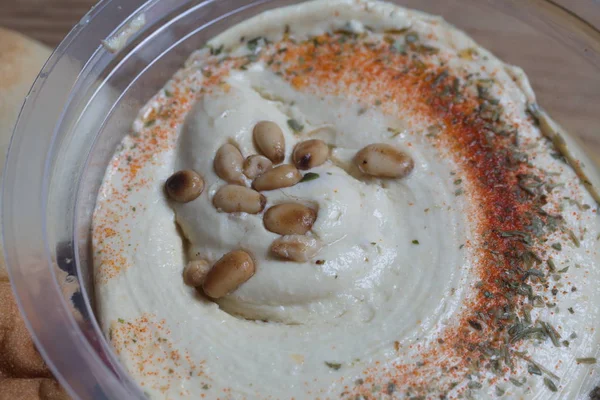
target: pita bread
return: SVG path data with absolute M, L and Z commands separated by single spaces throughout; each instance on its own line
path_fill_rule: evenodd
M 35 348 L 14 300 L 2 257 L 0 261 L 0 400 L 64 400 L 69 398 L 53 378 L 43 360 Z M 0 28 L 0 174 L 2 171 L 7 149 L 15 122 L 25 97 L 39 71 L 50 54 L 50 49 L 17 33 Z

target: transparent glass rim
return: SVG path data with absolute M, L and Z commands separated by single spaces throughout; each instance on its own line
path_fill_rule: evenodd
M 118 362 L 106 339 L 101 343 L 104 353 L 111 358 L 112 367 L 108 366 L 86 338 L 72 314 L 65 298 L 61 296 L 57 278 L 53 266 L 56 262 L 48 243 L 47 206 L 51 165 L 57 144 L 57 137 L 63 126 L 66 110 L 72 102 L 77 101 L 78 89 L 87 82 L 88 74 L 98 73 L 100 66 L 94 65 L 100 54 L 107 51 L 100 46 L 100 41 L 118 32 L 137 15 L 152 10 L 153 20 L 148 21 L 148 27 L 162 19 L 160 13 L 167 10 L 189 10 L 214 4 L 220 0 L 102 0 L 84 16 L 55 50 L 36 79 L 26 99 L 13 132 L 5 165 L 1 197 L 2 242 L 7 267 L 19 309 L 25 317 L 25 322 L 34 342 L 51 370 L 72 398 L 146 398 L 140 388 L 132 382 Z M 60 340 L 74 345 L 73 359 L 66 360 L 60 356 L 61 347 L 51 346 L 53 337 L 43 331 L 43 315 L 50 310 L 43 307 L 42 302 L 35 302 L 37 288 L 27 284 L 31 270 L 39 274 L 37 283 L 53 285 L 56 293 L 45 301 L 63 324 Z M 588 39 L 590 48 L 589 60 L 600 69 L 600 32 L 593 24 L 551 0 L 527 0 L 531 5 L 545 9 L 550 18 L 566 17 L 576 23 L 578 34 Z M 75 387 L 64 375 L 67 361 L 76 366 L 83 382 L 103 382 L 96 391 Z M 64 82 L 54 83 L 48 88 L 49 81 L 59 74 L 64 62 L 74 60 L 80 61 L 81 67 L 68 76 Z M 29 158 L 23 152 L 22 145 L 36 141 L 40 152 Z M 267 3 L 272 0 L 241 0 L 240 6 Z M 42 128 L 48 131 L 47 123 L 52 124 L 52 135 L 35 135 Z M 132 41 L 144 36 L 144 29 L 130 40 Z M 505 0 L 506 3 L 521 4 L 518 0 Z M 99 332 L 96 320 L 92 317 L 91 322 Z M 44 114 L 39 113 L 40 104 L 44 106 Z M 39 176 L 30 171 L 44 171 Z M 160 26 L 151 35 L 160 33 Z M 90 47 L 84 43 L 99 43 Z M 128 54 L 116 54 L 124 58 Z

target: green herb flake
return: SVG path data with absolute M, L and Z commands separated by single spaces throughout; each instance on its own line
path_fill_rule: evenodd
M 392 395 L 396 390 L 396 384 L 393 382 L 388 382 L 386 390 L 388 395 Z
M 523 378 L 519 380 L 515 378 L 511 377 L 510 376 L 509 380 L 512 384 L 518 387 L 522 387 L 526 382 L 526 378 L 524 376 Z
M 387 129 L 388 132 L 392 133 L 392 138 L 393 138 L 401 134 L 401 130 L 395 128 L 389 127 Z
M 203 390 L 208 390 L 210 388 L 208 384 L 203 384 L 202 387 Z
M 556 250 L 561 251 L 562 249 L 562 245 L 559 243 L 555 243 L 550 246 Z
M 538 366 L 534 364 L 529 364 L 527 368 L 527 369 L 530 374 L 542 376 L 542 372 Z
M 155 118 L 150 120 L 146 121 L 144 125 L 145 127 L 149 127 L 153 126 L 156 122 Z
M 573 231 L 569 229 L 567 232 L 570 238 L 576 247 L 579 248 L 580 246 L 580 242 L 579 240 Z
M 462 179 L 458 179 L 453 182 L 455 186 L 456 185 L 460 185 L 462 183 Z
M 257 37 L 248 41 L 247 43 L 247 47 L 250 51 L 254 53 L 259 47 L 260 41 L 264 39 L 263 38 L 259 36 L 260 37 Z
M 551 273 L 552 272 L 556 271 L 556 266 L 552 258 L 549 258 L 547 261 L 548 267 Z
M 548 323 L 541 321 L 540 320 L 540 324 L 546 335 L 550 338 L 552 342 L 555 347 L 560 347 L 560 343 L 558 339 L 560 338 L 560 336 L 554 328 L 553 326 Z
M 484 386 L 479 382 L 475 381 L 471 381 L 466 385 L 471 389 L 480 389 Z
M 217 48 L 212 48 L 214 47 L 209 46 L 210 50 L 210 54 L 213 55 L 218 55 L 223 51 L 224 47 L 224 45 L 222 45 Z
M 558 389 L 554 383 L 550 378 L 546 377 L 544 377 L 544 383 L 549 390 L 553 392 L 557 392 L 558 390 Z
M 325 362 L 325 365 L 330 368 L 337 371 L 338 370 L 342 367 L 341 363 L 329 362 Z
M 569 313 L 574 314 L 575 312 L 573 308 L 571 307 L 568 308 Z
M 304 125 L 303 125 L 295 119 L 291 118 L 293 119 L 288 119 L 287 122 L 288 126 L 296 133 L 299 133 L 303 131 L 304 127 Z
M 172 92 L 169 91 L 165 89 L 164 92 L 165 97 L 170 98 L 173 96 Z
M 406 52 L 405 45 L 400 40 L 396 40 L 392 45 L 391 48 L 393 51 L 404 55 Z
M 418 33 L 414 32 L 410 32 L 406 34 L 405 38 L 405 42 L 408 43 L 414 43 L 418 41 L 419 40 L 419 36 Z
M 576 358 L 576 362 L 579 364 L 596 364 L 597 360 L 596 358 L 592 357 L 587 357 L 583 358 Z
M 412 239 L 412 244 L 417 245 L 421 244 L 420 243 L 417 239 L 413 240 Z
M 305 182 L 314 180 L 320 177 L 321 176 L 317 173 L 309 172 L 305 174 L 300 181 L 301 182 Z
M 457 189 L 454 194 L 456 197 L 457 195 L 457 197 L 462 195 L 463 193 L 464 195 L 464 191 L 461 187 L 461 189 Z
M 120 323 L 125 323 L 125 320 L 121 318 L 119 318 L 118 321 Z

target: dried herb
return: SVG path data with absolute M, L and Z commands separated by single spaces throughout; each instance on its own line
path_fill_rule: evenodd
M 261 43 L 261 41 L 263 42 L 265 41 L 264 38 L 259 36 L 260 37 L 257 37 L 248 41 L 247 43 L 247 47 L 251 52 L 255 53 L 256 51 L 259 47 Z
M 558 390 L 556 386 L 552 380 L 546 377 L 544 377 L 544 383 L 549 390 L 553 392 L 557 392 Z
M 412 244 L 417 245 L 419 245 L 420 244 L 418 240 L 414 239 L 416 240 L 412 240 Z
M 538 366 L 534 364 L 529 364 L 527 369 L 530 374 L 542 376 L 542 372 Z
M 418 41 L 419 40 L 419 36 L 418 33 L 414 32 L 410 32 L 406 34 L 405 38 L 405 42 L 408 43 L 414 43 Z
M 596 358 L 592 357 L 587 357 L 583 358 L 576 358 L 576 362 L 580 364 L 596 364 L 597 360 Z
M 406 51 L 404 43 L 403 44 L 400 40 L 396 40 L 391 46 L 391 48 L 392 50 L 401 54 L 405 55 L 407 54 Z
M 510 377 L 509 380 L 512 384 L 518 387 L 522 387 L 526 382 L 528 380 L 524 377 L 520 380 L 515 379 L 517 378 Z
M 288 119 L 287 122 L 288 126 L 296 133 L 299 133 L 303 131 L 304 127 L 304 125 L 303 125 L 295 119 L 291 118 L 293 119 Z
M 393 127 L 389 127 L 387 128 L 388 132 L 392 133 L 393 135 L 391 136 L 392 138 L 397 136 L 402 133 L 401 132 L 399 129 L 391 128 Z
M 209 46 L 211 56 L 212 55 L 220 55 L 224 48 L 224 45 L 222 45 L 216 48 L 212 48 L 214 47 Z
M 559 251 L 563 250 L 562 249 L 562 245 L 559 243 L 554 243 L 550 246 L 553 248 Z
M 561 347 L 559 340 L 560 336 L 556 330 L 548 323 L 541 321 L 540 322 L 540 326 L 541 324 L 542 328 L 546 334 L 551 340 L 552 342 L 555 347 Z
M 386 390 L 388 395 L 389 395 L 393 394 L 396 390 L 396 384 L 393 382 L 388 382 Z
M 572 230 L 568 229 L 567 232 L 570 238 L 576 247 L 579 248 L 580 246 L 580 242 L 576 235 L 575 234 Z
M 468 320 L 469 325 L 476 330 L 481 331 L 483 329 L 482 325 L 478 321 L 472 320 Z
M 468 388 L 473 389 L 480 389 L 484 386 L 479 382 L 475 381 L 470 381 L 467 385 Z
M 314 180 L 320 177 L 321 176 L 317 173 L 309 172 L 305 174 L 300 181 L 301 182 L 306 182 Z
M 337 371 L 338 370 L 342 367 L 341 363 L 329 362 L 325 362 L 325 365 L 330 368 Z

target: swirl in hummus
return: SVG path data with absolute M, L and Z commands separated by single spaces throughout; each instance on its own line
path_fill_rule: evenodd
M 227 30 L 191 56 L 185 65 L 143 109 L 108 167 L 95 210 L 93 234 L 97 304 L 102 326 L 124 365 L 151 398 L 289 399 L 462 398 L 585 398 L 599 380 L 595 359 L 600 338 L 594 322 L 600 317 L 599 222 L 593 180 L 565 149 L 568 138 L 535 104 L 535 97 L 522 70 L 502 62 L 440 18 L 377 1 L 355 0 L 319 0 L 267 12 Z M 244 158 L 258 153 L 252 133 L 256 123 L 266 120 L 276 123 L 284 133 L 286 163 L 291 163 L 294 146 L 309 139 L 322 139 L 330 148 L 328 159 L 293 186 L 261 192 L 268 208 L 291 201 L 316 209 L 316 217 L 308 235 L 322 244 L 315 256 L 302 263 L 273 258 L 269 246 L 280 236 L 264 228 L 264 213 L 223 212 L 213 205 L 216 192 L 227 183 L 214 170 L 213 159 L 223 144 L 234 144 Z M 181 279 L 187 262 L 201 259 L 213 264 L 236 248 L 252 254 L 256 273 L 228 295 L 212 300 Z M 387 143 L 411 156 L 415 168 L 403 179 L 381 179 L 358 173 L 352 162 L 359 150 L 373 143 Z M 164 194 L 164 182 L 178 170 L 193 170 L 204 180 L 203 192 L 194 200 L 178 204 Z M 237 183 L 250 187 L 251 179 Z

